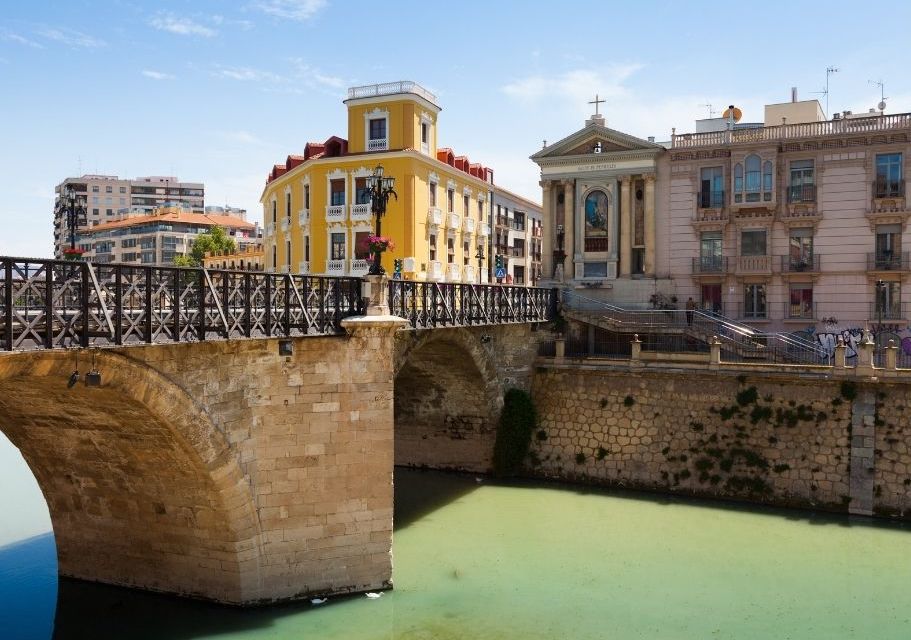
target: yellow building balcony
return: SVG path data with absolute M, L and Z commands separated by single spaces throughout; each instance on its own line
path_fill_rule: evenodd
M 267 237 L 276 235 L 275 234 L 275 225 L 274 223 L 270 223 L 265 225 L 264 231 L 264 235 Z
M 447 224 L 447 228 L 457 230 L 461 227 L 461 218 L 457 213 L 449 212 L 446 217 Z
M 309 209 L 303 209 L 299 211 L 298 218 L 299 226 L 304 227 L 308 226 L 310 223 L 310 213 Z
M 468 234 L 474 234 L 476 227 L 476 221 L 472 218 L 466 216 L 463 221 L 463 231 Z
M 446 281 L 451 282 L 459 282 L 461 279 L 461 266 L 457 264 L 453 263 L 448 263 L 446 267 Z
M 345 205 L 326 206 L 326 218 L 327 222 L 340 222 L 345 220 Z
M 345 275 L 347 263 L 343 258 L 339 260 L 326 260 L 326 274 L 332 276 L 341 276 Z
M 351 205 L 351 222 L 369 222 L 371 218 L 371 207 L 370 203 L 361 203 L 357 204 Z
M 281 221 L 281 231 L 286 233 L 290 230 L 291 224 L 291 218 L 286 218 Z
M 443 279 L 443 267 L 441 261 L 430 261 L 428 264 L 427 275 L 427 279 L 431 281 L 439 281 Z
M 441 209 L 438 207 L 431 206 L 428 210 L 428 224 L 434 226 L 438 226 L 442 225 L 443 219 L 443 215 Z
M 388 149 L 388 138 L 380 138 L 376 139 L 372 139 L 368 140 L 367 147 L 367 151 L 380 151 Z
M 298 273 L 303 274 L 310 274 L 310 265 L 309 261 L 300 261 L 298 267 Z
M 465 265 L 463 268 L 463 282 L 470 283 L 476 282 L 477 275 L 475 266 L 469 265 Z
M 490 227 L 488 223 L 484 222 L 479 225 L 480 227 L 479 232 L 480 230 L 480 235 L 486 237 L 490 235 Z
M 366 275 L 370 265 L 366 259 L 355 259 L 351 261 L 351 267 L 349 275 L 353 276 L 358 277 Z

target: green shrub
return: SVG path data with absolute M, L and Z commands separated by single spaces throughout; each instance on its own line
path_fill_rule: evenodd
M 756 402 L 758 398 L 758 392 L 755 386 L 751 386 L 737 393 L 736 398 L 737 403 L 741 406 L 745 406 Z
M 856 398 L 857 394 L 857 390 L 856 383 L 853 381 L 846 380 L 841 382 L 840 391 L 842 398 L 848 401 L 852 401 Z
M 530 396 L 527 392 L 519 389 L 509 389 L 504 395 L 504 404 L 497 431 L 494 448 L 493 465 L 495 473 L 499 475 L 509 475 L 515 473 L 521 466 L 528 453 L 531 441 L 531 437 L 537 423 L 537 414 Z

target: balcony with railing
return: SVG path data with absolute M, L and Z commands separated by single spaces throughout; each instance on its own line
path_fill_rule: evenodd
M 380 151 L 388 149 L 388 138 L 379 138 L 375 139 L 369 139 L 367 145 L 367 151 Z
M 298 273 L 303 274 L 310 274 L 310 265 L 309 261 L 301 261 L 298 265 Z
M 281 232 L 286 233 L 290 230 L 291 226 L 291 218 L 284 218 L 281 222 Z
M 873 224 L 879 223 L 898 222 L 905 224 L 909 215 L 905 193 L 905 180 L 893 180 L 877 179 L 873 184 L 872 190 L 873 198 L 869 215 Z
M 371 218 L 371 206 L 369 202 L 367 203 L 360 203 L 351 205 L 351 218 L 352 222 L 369 222 Z
M 462 275 L 462 267 L 455 263 L 448 263 L 446 267 L 446 281 L 451 282 L 460 282 Z
M 275 223 L 267 223 L 264 228 L 264 236 L 266 237 L 275 236 Z
M 368 98 L 405 93 L 410 93 L 419 96 L 436 105 L 438 100 L 437 96 L 432 93 L 413 81 L 396 81 L 398 82 L 381 83 L 349 88 L 348 91 L 348 99 Z
M 351 266 L 349 275 L 358 277 L 366 275 L 370 265 L 368 261 L 365 259 L 356 258 L 351 261 Z
M 725 204 L 725 192 L 722 190 L 704 190 L 696 193 L 696 206 L 693 221 L 694 225 L 698 227 L 709 227 L 726 223 L 729 219 L 729 211 Z
M 479 225 L 479 231 L 480 235 L 486 237 L 490 235 L 490 224 L 484 222 Z
M 461 218 L 457 213 L 449 212 L 446 217 L 447 228 L 457 230 L 461 227 Z
M 499 215 L 495 217 L 495 221 L 496 227 L 507 228 L 509 227 L 509 220 L 507 216 Z
M 326 260 L 326 274 L 335 276 L 344 275 L 346 271 L 347 261 L 344 259 L 338 259 L 334 260 Z
M 725 190 L 711 190 L 703 189 L 697 193 L 697 208 L 702 209 L 722 209 L 725 205 Z
M 813 321 L 817 318 L 816 304 L 812 302 L 802 301 L 798 303 L 784 302 L 783 305 L 782 319 L 786 320 L 806 320 Z
M 342 205 L 330 205 L 326 206 L 326 220 L 329 222 L 339 222 L 345 220 L 345 211 L 346 207 L 343 203 Z
M 439 281 L 443 279 L 444 273 L 442 263 L 439 261 L 433 260 L 427 263 L 427 279 L 431 281 Z
M 428 224 L 439 227 L 443 222 L 443 213 L 439 207 L 431 206 L 428 210 Z
M 299 211 L 298 217 L 299 227 L 305 227 L 310 224 L 310 213 L 309 209 L 303 209 Z
M 791 185 L 787 187 L 788 203 L 815 203 L 817 199 L 817 190 L 815 184 L 800 184 L 796 185 Z
M 819 273 L 821 270 L 821 261 L 820 256 L 815 254 L 808 256 L 794 256 L 786 255 L 780 256 L 782 274 L 813 273 Z
M 821 217 L 817 202 L 817 189 L 815 184 L 801 184 L 786 186 L 787 196 L 786 204 L 781 209 L 780 216 L 783 223 L 787 226 L 798 226 L 793 223 L 805 223 L 810 222 L 815 224 Z
M 692 274 L 697 276 L 704 275 L 718 275 L 727 272 L 727 257 L 710 255 L 712 256 L 700 256 L 692 258 Z
M 507 255 L 514 257 L 521 258 L 525 258 L 525 249 L 522 247 L 508 247 L 508 251 Z
M 869 320 L 873 323 L 878 323 L 882 321 L 891 321 L 904 320 L 907 316 L 906 311 L 900 301 L 880 301 L 871 303 L 870 308 L 870 315 Z
M 763 321 L 769 319 L 769 312 L 768 303 L 754 304 L 741 302 L 737 304 L 736 313 L 736 318 L 741 320 L 752 321 Z
M 736 269 L 738 275 L 770 275 L 772 271 L 772 256 L 768 255 L 760 255 L 756 256 L 736 256 Z
M 463 221 L 463 229 L 464 233 L 469 234 L 474 234 L 476 229 L 476 222 L 473 218 L 466 216 Z
M 873 272 L 881 272 L 885 271 L 892 272 L 903 272 L 909 270 L 909 252 L 894 252 L 884 251 L 882 252 L 869 253 L 867 257 L 867 270 Z
M 477 276 L 476 267 L 471 265 L 464 265 L 462 269 L 463 282 L 468 283 L 477 283 Z
M 809 139 L 830 136 L 891 132 L 911 128 L 911 113 L 889 115 L 879 115 L 863 118 L 854 118 L 795 124 L 791 124 L 700 133 L 672 134 L 671 149 L 682 149 L 712 146 L 720 146 Z

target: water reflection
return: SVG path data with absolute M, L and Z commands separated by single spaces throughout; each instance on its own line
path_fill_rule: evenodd
M 57 570 L 56 551 L 53 535 L 49 533 L 0 547 L 0 637 L 14 639 L 44 639 L 50 637 L 53 628 L 57 594 Z

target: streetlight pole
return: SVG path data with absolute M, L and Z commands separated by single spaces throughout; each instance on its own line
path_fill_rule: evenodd
M 371 201 L 371 211 L 376 220 L 375 235 L 381 238 L 381 219 L 385 215 L 389 197 L 393 196 L 397 199 L 397 195 L 394 189 L 395 178 L 391 177 L 384 177 L 384 170 L 382 165 L 377 165 L 372 175 L 367 178 L 367 194 Z M 385 273 L 381 263 L 382 249 L 375 248 L 374 255 L 368 274 L 373 275 L 381 275 Z
M 478 261 L 478 283 L 481 284 L 482 282 L 482 263 L 484 259 L 484 253 L 483 244 L 478 244 L 477 251 L 475 257 Z
M 66 185 L 65 189 L 57 203 L 57 214 L 65 218 L 65 223 L 68 230 L 70 249 L 68 253 L 76 255 L 76 234 L 78 227 L 86 225 L 86 211 L 85 200 L 79 197 L 71 185 Z

